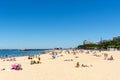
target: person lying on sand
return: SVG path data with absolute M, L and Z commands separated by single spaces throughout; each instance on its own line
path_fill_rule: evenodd
M 12 64 L 11 67 L 12 70 L 22 70 L 21 65 L 22 64 L 14 63 L 16 64 Z
M 92 67 L 92 65 L 88 65 L 82 64 L 81 67 Z
M 2 69 L 0 70 L 2 71 L 7 70 L 4 68 Z
M 73 61 L 73 59 L 66 59 L 63 61 Z
M 80 58 L 77 56 L 75 56 L 75 58 Z
M 82 64 L 81 67 L 88 67 L 90 66 L 86 65 Z
M 81 67 L 88 67 L 92 67 L 92 65 L 88 65 L 82 64 Z M 78 68 L 80 67 L 80 66 L 79 62 L 77 62 L 75 67 Z

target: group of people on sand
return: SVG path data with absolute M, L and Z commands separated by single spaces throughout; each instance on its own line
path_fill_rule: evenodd
M 101 51 L 93 50 L 65 50 L 61 52 L 69 55 L 70 54 L 76 55 L 78 53 L 83 53 L 88 54 L 92 53 L 94 57 L 95 56 L 98 57 L 102 57 L 103 55 L 105 61 L 106 60 L 114 60 L 113 56 L 112 55 L 108 55 L 108 53 L 104 53 L 104 51 L 99 50 Z M 83 67 L 92 67 L 91 63 L 90 65 L 83 64 L 80 64 L 78 61 L 75 66 L 76 68 Z M 56 54 L 55 56 L 54 52 L 51 52 L 53 60 L 54 58 L 55 60 Z M 73 59 L 66 59 L 63 61 L 73 61 Z M 79 58 L 77 55 L 75 58 Z
M 109 58 L 107 53 L 106 53 L 104 53 L 104 60 L 114 60 L 114 59 L 112 55 L 111 55 Z
M 31 64 L 38 64 L 42 62 L 40 62 L 41 58 L 40 55 L 33 56 L 29 55 L 31 56 L 27 56 L 29 57 L 27 58 L 31 60 Z
M 8 71 L 13 70 L 18 70 L 16 71 L 20 70 L 24 70 L 23 69 L 21 66 L 21 64 L 17 63 L 13 64 L 12 64 L 10 69 L 6 69 L 6 68 L 1 69 L 1 71 L 6 71 L 4 70 Z
M 5 57 L 0 57 L 1 60 L 4 61 L 16 61 L 16 60 L 15 56 L 11 56 L 5 55 Z
M 60 57 L 61 56 L 62 58 L 62 55 L 63 57 L 62 52 L 60 52 L 50 51 L 49 54 L 49 56 L 50 54 L 52 59 L 56 59 L 56 57 Z
M 75 58 L 79 58 L 79 56 L 76 56 L 77 53 L 81 53 L 84 54 L 82 53 L 88 54 L 93 53 L 93 55 L 97 56 L 95 55 L 100 55 L 95 51 L 89 51 L 85 50 L 87 51 L 81 50 L 64 50 L 64 53 L 63 51 L 59 52 L 50 51 L 49 54 L 50 55 L 52 56 L 52 59 L 54 59 L 59 56 L 60 58 L 60 55 L 63 56 L 62 52 L 63 53 L 67 54 L 65 53 L 70 54 L 71 54 L 75 55 Z M 41 59 L 40 55 L 30 55 L 32 54 L 28 55 L 28 59 L 31 60 L 30 64 L 37 64 L 41 63 Z M 114 60 L 113 56 L 111 54 L 109 57 L 108 53 L 102 53 L 102 51 L 99 52 L 101 56 L 102 55 L 104 58 L 104 60 Z M 15 70 L 22 70 L 21 65 L 22 64 L 15 64 L 11 65 L 12 68 L 10 69 Z M 77 61 L 75 66 L 76 68 L 83 67 L 92 67 L 92 65 L 81 64 L 78 62 Z M 74 59 L 66 59 L 63 61 L 74 61 Z M 14 60 L 13 58 L 14 62 L 16 60 L 13 56 Z M 5 68 L 1 69 L 4 70 L 5 70 Z M 6 59 L 8 59 L 7 57 Z
M 109 58 L 108 55 L 109 57 L 108 53 L 102 53 L 102 51 L 97 52 L 99 51 L 91 51 L 93 50 L 85 52 L 86 54 L 90 54 L 88 53 L 92 52 L 93 56 L 99 57 L 104 56 L 104 60 L 114 60 L 113 56 L 111 54 Z

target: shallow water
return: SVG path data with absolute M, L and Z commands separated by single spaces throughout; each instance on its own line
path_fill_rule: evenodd
M 49 49 L 34 49 L 24 50 L 22 51 L 18 49 L 3 49 L 1 50 L 0 51 L 0 57 L 11 56 L 25 56 L 31 54 L 35 55 L 36 54 L 41 54 L 45 51 Z

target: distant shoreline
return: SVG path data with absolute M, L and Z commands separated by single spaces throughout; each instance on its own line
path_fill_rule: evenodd
M 30 54 L 34 55 L 39 54 L 43 54 L 50 49 L 27 49 L 23 50 L 17 49 L 3 49 L 1 50 L 0 51 L 0 57 L 11 56 L 16 56 L 14 57 L 22 56 L 26 56 Z

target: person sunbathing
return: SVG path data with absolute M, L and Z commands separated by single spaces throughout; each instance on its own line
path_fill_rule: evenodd
M 75 58 L 79 58 L 77 55 Z
M 7 70 L 4 68 L 2 69 L 0 70 L 2 71 Z
M 11 65 L 12 68 L 10 69 L 14 70 L 12 69 L 17 70 L 22 70 L 21 65 L 22 64 L 16 64 L 18 63 Z
M 73 59 L 66 59 L 63 61 L 73 61 Z
M 109 59 L 108 57 L 108 60 L 114 60 L 113 56 L 111 55 Z
M 81 67 L 92 67 L 92 65 L 88 65 L 82 64 Z
M 81 67 L 88 67 L 90 66 L 86 65 L 82 64 Z
M 29 56 L 28 54 L 28 59 L 32 59 L 33 57 L 34 56 L 30 54 Z

